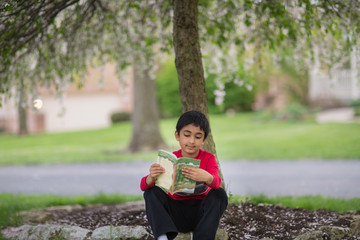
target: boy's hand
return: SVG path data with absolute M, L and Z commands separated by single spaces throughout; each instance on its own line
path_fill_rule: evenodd
M 190 167 L 184 166 L 182 169 L 182 173 L 185 177 L 189 178 L 198 182 L 204 182 L 207 184 L 211 184 L 213 181 L 213 177 L 211 174 L 204 170 L 199 168 Z
M 155 181 L 157 177 L 161 175 L 161 174 L 165 172 L 165 169 L 159 164 L 155 163 L 151 165 L 149 171 L 150 173 L 146 179 L 146 183 L 149 185 L 152 185 Z

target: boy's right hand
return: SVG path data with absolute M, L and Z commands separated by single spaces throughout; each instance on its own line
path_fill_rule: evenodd
M 146 179 L 146 183 L 149 185 L 152 185 L 155 181 L 157 177 L 161 175 L 161 174 L 165 172 L 165 169 L 159 164 L 155 163 L 150 166 L 150 170 L 149 171 L 150 173 Z

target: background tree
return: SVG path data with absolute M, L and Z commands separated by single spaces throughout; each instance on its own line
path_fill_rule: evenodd
M 37 96 L 37 87 L 41 86 L 48 87 L 54 86 L 60 98 L 63 91 L 69 83 L 76 82 L 80 88 L 84 83 L 81 77 L 76 79 L 74 73 L 84 73 L 89 65 L 98 65 L 113 60 L 117 65 L 119 79 L 124 79 L 124 69 L 131 64 L 136 68 L 134 79 L 134 95 L 133 132 L 131 143 L 129 147 L 131 151 L 138 151 L 149 148 L 154 149 L 164 144 L 158 126 L 159 119 L 156 101 L 154 82 L 150 81 L 156 66 L 155 61 L 161 52 L 153 48 L 154 41 L 165 50 L 160 41 L 167 43 L 168 39 L 162 39 L 165 35 L 170 12 L 165 8 L 170 5 L 159 1 L 155 2 L 151 1 L 106 1 L 94 0 L 84 1 L 74 0 L 70 1 L 59 0 L 55 1 L 3 1 L 0 5 L 1 31 L 0 44 L 1 48 L 0 69 L 1 82 L 0 92 L 7 96 L 11 95 L 11 89 L 15 87 L 17 99 L 22 99 L 23 93 L 27 93 L 33 101 Z M 18 107 L 24 107 L 23 103 Z
M 134 107 L 132 114 L 132 123 L 133 129 L 132 138 L 129 147 L 130 151 L 135 152 L 145 150 L 155 150 L 165 145 L 160 133 L 159 126 L 159 114 L 155 88 L 154 73 L 159 60 L 162 54 L 170 45 L 167 41 L 166 37 L 168 32 L 167 30 L 170 21 L 160 22 L 165 19 L 170 12 L 167 8 L 171 5 L 160 2 L 146 1 L 133 2 L 127 2 L 127 10 L 120 18 L 118 14 L 113 18 L 114 22 L 110 25 L 121 26 L 121 28 L 108 32 L 110 39 L 123 38 L 118 33 L 126 33 L 127 38 L 122 47 L 126 47 L 126 53 L 128 56 L 132 56 L 132 61 L 134 81 L 133 85 Z M 126 59 L 126 55 L 117 51 L 111 53 L 117 59 Z M 124 23 L 122 23 L 123 19 L 128 19 L 123 28 Z M 164 9 L 165 13 L 159 12 Z M 154 49 L 155 43 L 157 45 Z
M 24 90 L 23 85 L 21 82 L 19 88 L 18 92 L 19 96 L 18 101 L 18 107 L 19 125 L 18 134 L 21 135 L 27 135 L 28 133 L 27 120 L 26 97 L 26 93 Z
M 202 45 L 206 73 L 211 73 L 217 77 L 216 81 L 222 94 L 224 82 L 231 81 L 251 88 L 251 83 L 239 78 L 237 73 L 239 57 L 250 47 L 255 51 L 248 64 L 257 63 L 261 70 L 262 52 L 265 50 L 292 46 L 300 58 L 307 59 L 310 66 L 313 49 L 317 47 L 319 56 L 323 63 L 331 66 L 340 60 L 349 49 L 358 44 L 360 28 L 359 20 L 360 6 L 359 1 L 309 0 L 286 1 L 282 0 L 264 1 L 242 0 L 216 1 L 189 1 L 174 0 L 173 36 L 176 56 L 175 60 L 178 74 L 183 111 L 197 109 L 207 114 L 207 101 L 201 50 Z M 19 79 L 24 79 L 26 89 L 34 89 L 37 84 L 48 85 L 53 83 L 59 91 L 72 79 L 71 72 L 84 70 L 89 60 L 96 58 L 103 62 L 111 59 L 116 61 L 120 69 L 132 62 L 128 60 L 127 56 L 136 56 L 133 51 L 146 52 L 154 46 L 167 49 L 171 40 L 166 30 L 171 21 L 171 1 L 113 1 L 107 2 L 99 0 L 77 1 L 58 0 L 37 2 L 21 1 L 3 1 L 0 6 L 1 19 L 0 36 L 0 72 L 2 81 L 0 87 L 0 92 L 10 94 L 10 88 L 19 84 Z M 132 44 L 138 41 L 132 34 L 139 35 L 139 29 L 145 38 L 140 44 Z M 214 141 L 209 137 L 206 149 L 215 152 Z M 141 28 L 135 28 L 139 21 L 138 15 L 142 17 Z M 149 51 L 154 54 L 159 51 Z

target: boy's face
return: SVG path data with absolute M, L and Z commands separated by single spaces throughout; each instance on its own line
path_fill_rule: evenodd
M 175 137 L 177 141 L 179 141 L 180 146 L 182 151 L 182 156 L 184 157 L 195 158 L 198 154 L 200 147 L 204 144 L 205 140 L 204 138 L 205 134 L 203 130 L 201 130 L 199 126 L 196 126 L 192 124 L 190 124 L 185 126 L 181 129 L 179 135 L 177 131 L 175 131 Z

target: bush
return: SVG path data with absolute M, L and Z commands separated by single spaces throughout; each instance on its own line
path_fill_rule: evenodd
M 354 110 L 354 116 L 358 117 L 359 115 L 360 117 L 360 107 L 355 107 Z
M 254 90 L 250 91 L 248 90 L 243 86 L 239 86 L 232 82 L 230 82 L 225 84 L 225 89 L 226 93 L 224 101 L 225 109 L 226 110 L 232 109 L 236 111 L 236 112 L 245 111 L 252 111 L 252 106 L 255 100 L 255 92 Z
M 216 94 L 215 96 L 214 92 L 217 88 L 217 87 L 214 80 L 214 76 L 209 75 L 206 79 L 205 78 L 206 84 L 207 97 L 208 105 L 208 109 L 210 114 L 217 114 L 222 113 L 224 112 L 224 108 L 223 106 L 219 106 L 215 104 Z
M 179 86 L 175 64 L 173 61 L 168 61 L 162 66 L 156 77 L 156 86 L 157 96 L 159 107 L 161 117 L 177 117 L 181 115 L 182 111 L 182 107 L 180 99 Z
M 113 124 L 120 122 L 129 121 L 131 118 L 131 114 L 126 112 L 114 112 L 116 113 L 112 113 L 110 118 L 111 118 L 112 125 Z
M 304 106 L 298 103 L 291 103 L 287 104 L 284 110 L 280 111 L 277 113 L 275 118 L 278 120 L 293 121 L 298 121 L 305 120 L 308 114 L 308 109 Z
M 225 90 L 224 102 L 219 106 L 215 104 L 216 94 L 215 96 L 214 92 L 217 88 L 217 87 L 214 81 L 214 76 L 209 76 L 206 80 L 207 97 L 208 97 L 209 112 L 213 114 L 222 113 L 226 112 L 228 110 L 234 110 L 235 112 L 252 111 L 252 105 L 255 99 L 255 90 L 250 91 L 245 88 L 245 86 L 240 86 L 232 82 L 227 82 L 223 85 L 225 86 L 224 92 Z
M 360 116 L 360 99 L 356 100 L 355 100 L 350 103 L 350 106 L 354 107 L 354 116 Z
M 350 104 L 350 106 L 355 107 L 360 107 L 360 99 L 356 100 L 353 100 Z
M 160 112 L 162 117 L 177 117 L 181 115 L 182 111 L 182 107 L 180 99 L 179 84 L 175 64 L 173 61 L 169 61 L 163 65 L 161 70 L 157 75 L 156 80 L 157 94 Z M 219 106 L 215 105 L 215 99 L 214 90 L 217 89 L 212 77 L 211 78 L 206 79 L 206 87 L 208 102 L 209 113 L 213 113 L 212 114 L 224 112 Z
M 304 106 L 298 103 L 294 102 L 287 104 L 285 108 L 281 110 L 275 111 L 274 111 L 270 109 L 262 110 L 258 112 L 255 114 L 253 119 L 256 121 L 286 121 L 293 122 L 306 120 L 309 121 L 313 121 L 313 111 L 311 111 Z
M 163 65 L 156 78 L 156 87 L 160 113 L 162 117 L 177 117 L 181 115 L 182 111 L 182 107 L 180 99 L 179 84 L 175 65 L 173 61 L 168 61 Z M 208 105 L 209 113 L 214 114 L 223 113 L 229 109 L 232 109 L 236 111 L 247 111 L 251 110 L 251 106 L 255 98 L 255 91 L 249 91 L 243 86 L 239 86 L 231 82 L 225 83 L 225 89 L 226 93 L 223 104 L 219 106 L 215 104 L 215 96 L 214 92 L 217 88 L 216 84 L 215 84 L 213 75 L 209 75 L 205 80 L 206 82 L 206 86 Z

